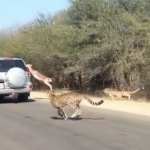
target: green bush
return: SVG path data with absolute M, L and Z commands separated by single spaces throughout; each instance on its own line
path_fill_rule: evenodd
M 37 17 L 31 22 L 21 27 L 14 31 L 4 31 L 0 33 L 0 51 L 2 56 L 7 56 L 22 57 L 28 63 L 32 63 L 34 68 L 44 73 L 45 75 L 54 77 L 54 86 L 60 88 L 67 87 L 79 89 L 79 88 L 95 90 L 107 87 L 113 87 L 119 89 L 132 89 L 137 86 L 149 84 L 150 74 L 149 75 L 150 65 L 150 53 L 149 49 L 150 45 L 150 15 L 149 11 L 150 5 L 150 1 L 146 0 L 88 0 L 77 0 L 73 1 L 70 1 L 70 5 L 68 9 L 59 12 L 53 16 L 49 14 L 45 14 L 39 13 Z M 79 79 L 81 75 L 82 80 Z M 35 79 L 35 86 L 37 82 Z

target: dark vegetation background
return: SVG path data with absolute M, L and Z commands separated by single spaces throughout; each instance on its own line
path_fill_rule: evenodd
M 64 88 L 76 89 L 84 91 L 93 92 L 107 87 L 122 90 L 133 90 L 139 86 L 145 86 L 146 97 L 149 98 L 150 68 L 150 0 L 74 0 L 70 1 L 70 6 L 67 10 L 63 10 L 54 15 L 49 14 L 38 13 L 37 17 L 31 22 L 16 29 L 5 30 L 0 32 L 0 52 L 1 56 L 7 56 L 22 57 L 25 61 L 27 63 L 33 64 L 33 68 L 52 78 L 54 82 L 53 83 L 54 88 Z M 33 79 L 34 88 L 35 90 L 48 89 L 46 86 Z

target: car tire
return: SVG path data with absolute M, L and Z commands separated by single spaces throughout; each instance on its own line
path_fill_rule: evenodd
M 27 81 L 27 79 L 26 72 L 21 68 L 16 67 L 9 69 L 6 74 L 6 81 L 9 87 L 14 89 L 23 88 L 25 85 Z
M 0 95 L 0 100 L 1 102 L 4 98 L 4 96 L 2 95 Z
M 23 94 L 19 94 L 18 97 L 18 101 L 20 102 L 24 102 L 28 101 L 29 94 L 27 93 Z

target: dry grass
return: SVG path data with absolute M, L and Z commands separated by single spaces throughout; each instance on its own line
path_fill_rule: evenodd
M 125 100 L 114 100 L 116 99 L 111 100 L 105 97 L 102 97 L 90 96 L 92 100 L 97 101 L 101 99 L 103 99 L 105 102 L 101 105 L 97 107 L 100 108 L 113 110 L 126 112 L 136 114 L 150 116 L 150 103 L 146 102 L 144 99 L 140 101 L 129 100 L 123 99 Z M 47 99 L 48 97 L 48 93 L 45 91 L 33 91 L 32 90 L 30 98 L 31 97 L 32 98 L 39 99 L 43 100 L 41 99 Z M 96 107 L 98 106 L 93 106 L 88 103 L 86 102 L 88 101 L 82 101 L 82 105 L 88 106 L 91 107 Z M 56 90 L 57 92 L 57 94 L 61 94 L 63 92 L 67 92 L 69 91 Z

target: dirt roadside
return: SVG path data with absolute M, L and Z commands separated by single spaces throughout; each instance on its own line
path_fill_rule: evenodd
M 117 100 L 110 100 L 102 98 L 98 98 L 90 96 L 93 101 L 97 101 L 101 99 L 102 99 L 106 102 L 100 106 L 96 106 L 90 105 L 87 101 L 83 100 L 81 104 L 85 106 L 92 107 L 97 107 L 102 109 L 106 109 L 118 111 L 127 112 L 129 113 L 141 115 L 148 116 L 150 117 L 150 103 L 144 102 L 138 102 L 125 100 L 121 101 Z M 30 98 L 35 99 L 38 101 L 42 102 L 42 101 L 44 102 L 48 102 L 49 104 L 48 97 L 48 96 L 46 92 L 38 92 L 32 91 L 30 97 Z

